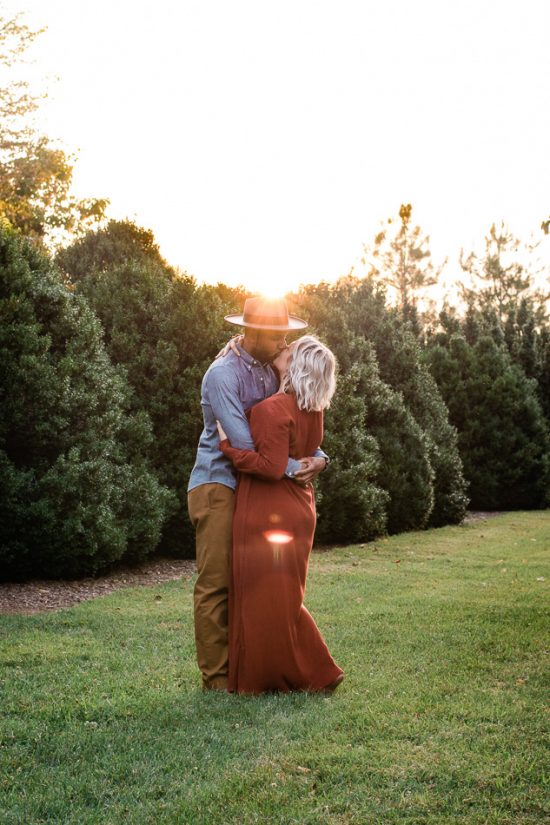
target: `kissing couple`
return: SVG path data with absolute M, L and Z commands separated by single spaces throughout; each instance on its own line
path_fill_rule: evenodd
M 307 327 L 307 322 L 289 314 L 285 300 L 247 298 L 242 315 L 228 315 L 224 319 L 245 331 L 225 347 L 203 376 L 201 395 L 204 424 L 188 486 L 188 510 L 196 535 L 197 578 L 194 590 L 194 611 L 197 658 L 204 689 L 246 694 L 299 691 L 331 694 L 344 678 L 343 670 L 336 665 L 316 624 L 303 603 L 316 520 L 313 480 L 328 466 L 329 458 L 320 448 L 323 437 L 323 412 L 329 405 L 336 388 L 336 361 L 332 352 L 314 335 L 304 335 L 288 345 L 286 335 Z

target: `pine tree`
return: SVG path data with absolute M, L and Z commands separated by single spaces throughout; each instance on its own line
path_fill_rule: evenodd
M 543 507 L 548 505 L 550 445 L 547 427 L 537 396 L 536 383 L 526 377 L 522 369 L 512 361 L 506 349 L 498 345 L 491 336 L 483 335 L 472 346 L 460 334 L 453 334 L 445 347 L 436 344 L 426 352 L 431 369 L 450 411 L 450 418 L 459 433 L 459 447 L 466 477 L 469 481 L 472 507 L 476 509 L 514 509 Z
M 480 311 L 491 311 L 501 324 L 505 324 L 507 316 L 518 307 L 522 299 L 531 301 L 535 315 L 537 324 L 543 322 L 547 314 L 546 303 L 548 296 L 535 286 L 536 276 L 541 273 L 532 259 L 533 249 L 523 244 L 501 223 L 498 227 L 493 224 L 484 240 L 484 250 L 481 257 L 472 252 L 467 256 L 461 253 L 460 264 L 470 281 L 460 284 L 461 297 L 469 305 Z
M 456 332 L 461 332 L 472 347 L 481 337 L 489 335 L 498 346 L 506 349 L 514 363 L 518 365 L 527 377 L 535 381 L 538 398 L 549 425 L 550 421 L 548 414 L 548 385 L 546 376 L 546 344 L 549 332 L 546 324 L 537 322 L 537 310 L 531 296 L 521 297 L 518 304 L 510 304 L 506 311 L 504 323 L 501 322 L 494 307 L 488 304 L 480 310 L 470 303 L 462 320 L 452 329 Z M 450 336 L 441 333 L 433 338 L 430 345 L 437 341 L 447 344 Z
M 412 204 L 402 204 L 399 210 L 399 223 L 389 217 L 375 237 L 372 247 L 365 245 L 362 262 L 367 268 L 367 274 L 391 289 L 397 297 L 397 304 L 405 320 L 409 320 L 413 329 L 418 333 L 421 330 L 417 312 L 419 299 L 427 288 L 436 284 L 446 262 L 438 267 L 433 266 L 429 244 L 429 236 L 422 236 L 421 227 L 412 225 Z

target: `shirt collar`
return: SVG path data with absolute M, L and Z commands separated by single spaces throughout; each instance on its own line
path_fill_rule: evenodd
M 253 366 L 266 368 L 272 366 L 270 362 L 263 363 L 256 359 L 251 355 L 239 344 L 237 344 L 237 347 L 243 360 L 248 366 L 253 367 Z

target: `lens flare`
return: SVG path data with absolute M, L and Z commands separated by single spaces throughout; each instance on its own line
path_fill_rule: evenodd
M 279 545 L 283 545 L 287 544 L 293 540 L 293 534 L 287 531 L 281 530 L 270 530 L 263 533 L 264 537 L 272 544 Z

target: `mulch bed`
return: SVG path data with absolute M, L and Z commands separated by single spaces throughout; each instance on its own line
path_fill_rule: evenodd
M 504 515 L 504 511 L 468 511 L 462 523 L 464 524 L 471 523 L 481 520 L 499 516 Z
M 73 580 L 43 580 L 37 579 L 22 583 L 0 583 L 0 614 L 30 614 L 62 609 L 79 602 L 99 597 L 125 587 L 140 586 L 152 586 L 164 582 L 191 577 L 196 571 L 195 561 L 156 557 L 134 566 L 121 566 L 100 577 L 90 577 Z M 471 523 L 500 515 L 500 512 L 469 512 L 462 523 Z
M 8 583 L 0 584 L 0 614 L 29 614 L 46 611 L 58 610 L 79 602 L 99 597 L 125 587 L 140 586 L 152 586 L 164 582 L 191 577 L 196 570 L 195 561 L 159 557 L 147 560 L 135 566 L 121 566 L 100 577 L 90 577 L 73 580 L 33 580 L 22 583 Z

